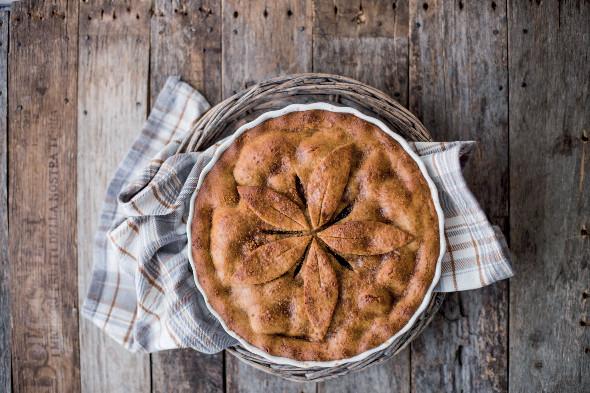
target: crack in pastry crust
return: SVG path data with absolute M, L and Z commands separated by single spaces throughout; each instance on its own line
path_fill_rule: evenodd
M 414 161 L 395 140 L 373 125 L 352 115 L 318 110 L 291 113 L 266 121 L 241 135 L 223 154 L 207 175 L 195 200 L 191 244 L 196 276 L 211 305 L 230 329 L 250 343 L 273 355 L 300 360 L 326 361 L 351 357 L 381 344 L 401 329 L 419 307 L 433 279 L 439 252 L 438 219 L 427 182 Z

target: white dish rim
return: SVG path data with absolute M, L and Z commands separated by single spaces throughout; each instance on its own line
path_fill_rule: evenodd
M 323 367 L 333 367 L 362 360 L 373 354 L 386 348 L 413 326 L 420 315 L 425 311 L 429 304 L 434 290 L 440 278 L 442 260 L 446 251 L 446 242 L 444 234 L 444 217 L 440 202 L 437 188 L 420 158 L 412 149 L 404 138 L 393 131 L 380 120 L 366 115 L 354 108 L 337 106 L 323 102 L 302 104 L 291 104 L 281 109 L 265 112 L 255 119 L 239 127 L 235 133 L 225 139 L 218 147 L 211 160 L 204 168 L 199 177 L 197 185 L 191 196 L 189 214 L 187 222 L 187 238 L 191 239 L 191 229 L 194 211 L 194 204 L 196 196 L 206 176 L 226 149 L 241 135 L 248 130 L 253 128 L 265 121 L 274 118 L 290 113 L 313 110 L 324 110 L 337 113 L 346 113 L 354 115 L 377 126 L 384 132 L 396 140 L 417 164 L 422 174 L 428 183 L 435 208 L 439 219 L 440 251 L 431 285 L 421 303 L 408 322 L 400 330 L 387 340 L 378 346 L 349 358 L 326 361 L 301 361 L 289 358 L 272 355 L 251 344 L 230 329 L 221 317 L 210 304 L 206 295 L 197 278 L 195 266 L 192 255 L 192 250 L 190 239 L 187 247 L 188 258 L 194 273 L 193 278 L 198 289 L 204 299 L 208 309 L 220 323 L 225 331 L 239 342 L 245 348 L 251 352 L 277 364 L 294 366 L 302 368 Z

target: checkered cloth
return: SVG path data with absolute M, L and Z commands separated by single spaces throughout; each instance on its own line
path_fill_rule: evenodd
M 93 277 L 81 313 L 130 351 L 143 350 L 149 352 L 173 348 L 188 347 L 207 353 L 215 353 L 236 343 L 209 312 L 195 285 L 187 256 L 186 224 L 190 198 L 196 186 L 199 174 L 217 149 L 217 144 L 202 152 L 176 154 L 177 147 L 194 122 L 210 106 L 202 95 L 177 77 L 171 77 L 159 96 L 142 132 L 119 167 L 107 190 L 95 244 Z M 445 217 L 445 233 L 449 249 L 442 263 L 442 275 L 436 290 L 446 292 L 478 288 L 512 276 L 507 247 L 502 234 L 490 224 L 466 185 L 461 172 L 460 157 L 467 157 L 475 142 L 452 142 L 448 143 L 414 143 L 413 147 L 421 157 L 438 188 Z

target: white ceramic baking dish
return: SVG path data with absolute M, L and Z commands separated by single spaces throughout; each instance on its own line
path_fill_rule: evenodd
M 206 295 L 195 275 L 195 283 L 205 300 L 209 310 L 220 322 L 222 326 L 228 334 L 236 339 L 247 350 L 277 364 L 297 366 L 302 368 L 319 367 L 331 367 L 347 363 L 359 361 L 387 347 L 411 328 L 419 316 L 424 312 L 431 300 L 432 293 L 440 278 L 441 270 L 441 262 L 446 251 L 446 244 L 444 234 L 444 217 L 440 203 L 437 189 L 420 158 L 411 148 L 405 139 L 392 131 L 382 121 L 366 115 L 353 108 L 336 106 L 326 103 L 318 102 L 309 104 L 293 104 L 279 110 L 266 112 L 254 120 L 239 127 L 235 133 L 225 139 L 219 146 L 210 162 L 206 165 L 200 175 L 197 186 L 191 198 L 189 216 L 187 224 L 187 231 L 188 239 L 191 239 L 191 228 L 195 198 L 207 174 L 227 148 L 243 133 L 269 119 L 277 117 L 293 112 L 313 110 L 322 110 L 340 113 L 349 113 L 375 125 L 398 142 L 403 148 L 414 160 L 420 169 L 430 188 L 433 201 L 439 219 L 440 251 L 433 280 L 421 304 L 406 325 L 394 335 L 378 346 L 352 357 L 330 361 L 301 361 L 272 355 L 251 344 L 227 327 L 224 321 L 210 305 Z M 195 272 L 191 249 L 187 247 L 189 260 Z

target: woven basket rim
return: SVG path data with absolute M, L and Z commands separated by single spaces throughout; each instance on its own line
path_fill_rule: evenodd
M 331 97 L 332 103 L 352 107 L 380 120 L 384 120 L 385 125 L 393 125 L 393 131 L 411 141 L 423 141 L 432 140 L 430 134 L 418 119 L 391 97 L 379 90 L 350 78 L 331 74 L 303 73 L 272 78 L 258 83 L 231 96 L 211 108 L 193 124 L 192 129 L 179 147 L 178 152 L 197 151 L 204 149 L 224 136 L 224 132 L 237 122 L 260 113 L 271 110 L 285 100 L 291 102 L 313 96 Z M 241 360 L 263 371 L 291 380 L 300 382 L 324 380 L 363 369 L 371 365 L 380 363 L 392 357 L 410 343 L 413 338 L 420 334 L 438 310 L 444 298 L 444 294 L 434 292 L 429 304 L 409 331 L 389 346 L 364 359 L 331 367 L 318 366 L 301 368 L 296 366 L 277 364 L 251 352 L 240 345 L 227 350 Z
M 323 102 L 303 104 L 292 104 L 274 111 L 264 112 L 255 119 L 245 124 L 225 139 L 217 149 L 214 155 L 200 173 L 197 185 L 190 200 L 189 217 L 186 224 L 188 237 L 191 238 L 194 207 L 194 201 L 205 178 L 227 148 L 232 145 L 241 134 L 270 118 L 275 118 L 290 113 L 305 110 L 322 110 L 340 113 L 349 113 L 377 126 L 380 130 L 396 141 L 418 166 L 428 185 L 437 214 L 440 234 L 440 247 L 433 279 L 420 305 L 409 320 L 404 324 L 402 328 L 378 346 L 367 350 L 348 358 L 325 361 L 301 361 L 267 353 L 251 344 L 245 339 L 228 327 L 223 319 L 211 305 L 206 294 L 199 282 L 195 274 L 193 275 L 196 286 L 201 293 L 209 310 L 220 322 L 226 332 L 240 342 L 241 346 L 273 363 L 294 366 L 307 369 L 314 367 L 334 367 L 348 363 L 360 362 L 372 354 L 386 348 L 398 337 L 410 329 L 421 313 L 425 311 L 432 296 L 435 288 L 440 278 L 442 261 L 446 248 L 446 241 L 444 235 L 444 216 L 438 195 L 437 187 L 431 178 L 424 164 L 403 137 L 391 131 L 383 122 L 363 114 L 354 108 L 346 107 L 339 107 Z M 194 264 L 192 253 L 188 252 L 189 261 Z

